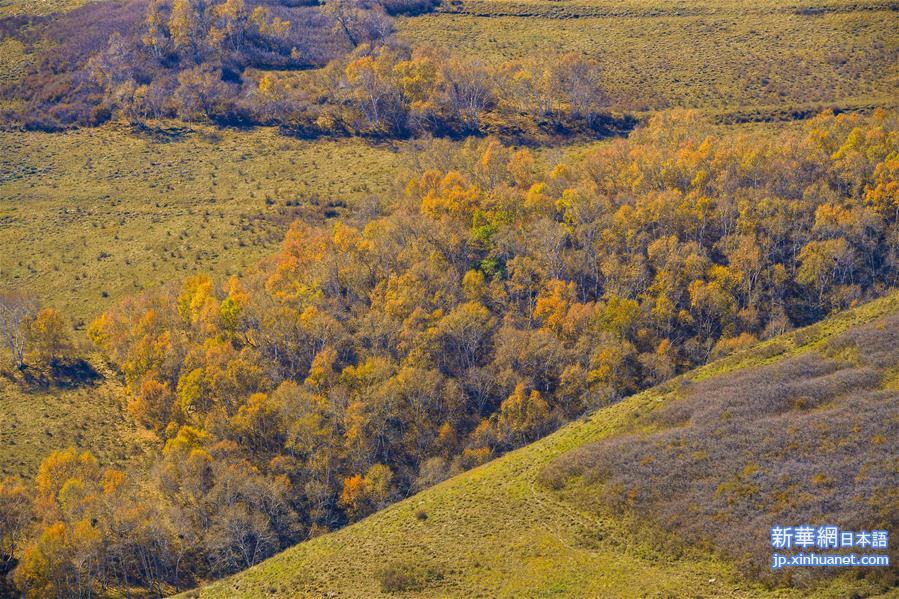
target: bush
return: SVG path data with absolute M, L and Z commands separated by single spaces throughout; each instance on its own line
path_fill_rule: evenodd
M 440 0 L 381 0 L 381 4 L 386 12 L 390 15 L 418 15 L 432 10 L 440 4 Z
M 422 591 L 431 583 L 442 579 L 442 574 L 435 568 L 409 562 L 390 564 L 379 572 L 378 577 L 382 592 L 389 593 L 398 593 L 412 591 Z

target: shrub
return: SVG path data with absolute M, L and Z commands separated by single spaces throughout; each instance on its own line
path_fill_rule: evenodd
M 389 565 L 382 569 L 377 575 L 382 592 L 389 593 L 398 593 L 412 591 L 422 591 L 432 582 L 442 580 L 442 574 L 435 568 L 411 562 L 403 562 Z
M 440 4 L 440 0 L 381 0 L 381 4 L 389 15 L 418 15 L 432 10 Z

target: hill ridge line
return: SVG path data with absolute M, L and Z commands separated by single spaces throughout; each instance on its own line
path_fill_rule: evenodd
M 484 18 L 502 17 L 511 18 L 526 18 L 537 17 L 560 20 L 592 18 L 673 18 L 729 16 L 733 14 L 724 9 L 679 8 L 675 9 L 656 8 L 648 9 L 612 9 L 598 6 L 582 5 L 569 5 L 557 3 L 515 2 L 498 2 L 491 0 L 455 0 L 437 7 L 434 12 L 442 14 L 463 15 Z M 863 12 L 899 12 L 899 1 L 887 3 L 867 3 L 825 6 L 800 5 L 776 7 L 756 7 L 740 10 L 740 16 L 780 14 L 809 17 L 830 14 L 847 14 Z

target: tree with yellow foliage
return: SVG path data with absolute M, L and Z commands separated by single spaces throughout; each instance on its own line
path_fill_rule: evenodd
M 382 464 L 373 464 L 363 476 L 357 474 L 343 480 L 343 489 L 340 496 L 339 503 L 347 512 L 352 519 L 359 519 L 385 506 L 391 499 L 395 492 L 392 484 L 393 474 L 390 468 Z
M 65 360 L 74 356 L 75 346 L 69 326 L 65 321 L 60 312 L 52 308 L 45 308 L 39 312 L 30 323 L 28 328 L 29 354 L 29 360 L 36 364 L 47 365 Z
M 548 405 L 537 390 L 528 391 L 524 383 L 519 383 L 515 388 L 512 394 L 502 402 L 495 423 L 496 434 L 502 444 L 511 447 L 517 447 L 534 440 L 543 435 L 551 424 L 551 419 Z
M 207 7 L 205 0 L 172 0 L 168 25 L 168 29 L 175 49 L 189 56 L 193 61 L 195 65 L 200 65 L 203 61 L 204 55 L 207 50 L 206 41 L 208 22 L 206 11 Z

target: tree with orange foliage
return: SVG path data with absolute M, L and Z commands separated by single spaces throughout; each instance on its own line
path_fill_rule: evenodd
M 387 505 L 394 495 L 395 490 L 392 484 L 393 474 L 390 468 L 382 464 L 375 464 L 368 469 L 364 476 L 356 474 L 343 480 L 343 488 L 339 500 L 340 506 L 344 508 L 352 520 L 359 519 Z

